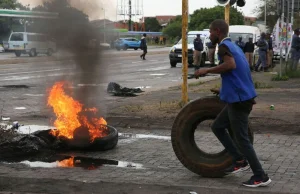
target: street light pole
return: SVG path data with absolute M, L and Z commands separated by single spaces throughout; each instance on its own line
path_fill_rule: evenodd
M 183 63 L 182 72 L 183 81 L 182 86 L 182 101 L 185 105 L 188 101 L 188 86 L 187 82 L 188 66 L 188 45 L 187 40 L 188 22 L 188 15 L 189 17 L 188 8 L 188 0 L 182 0 L 182 65 Z
M 102 9 L 104 12 L 104 43 L 106 43 L 106 19 L 105 8 L 102 8 Z
M 267 26 L 267 0 L 265 0 L 265 17 L 264 15 L 265 19 L 265 26 Z
M 230 24 L 230 4 L 228 3 L 225 7 L 225 20 L 228 25 Z

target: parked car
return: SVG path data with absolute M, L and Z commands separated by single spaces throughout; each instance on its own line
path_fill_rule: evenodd
M 141 41 L 135 38 L 119 38 L 119 39 L 115 41 L 114 47 L 118 50 L 124 49 L 122 50 L 132 49 L 137 50 L 141 47 L 140 46 Z
M 187 42 L 188 40 L 188 60 L 189 66 L 192 66 L 193 65 L 193 61 L 194 45 L 193 43 L 195 38 L 197 34 L 200 34 L 200 37 L 203 43 L 203 50 L 201 53 L 202 55 L 200 65 L 204 67 L 205 63 L 208 59 L 208 48 L 206 45 L 206 43 L 210 41 L 209 38 L 209 32 L 207 31 L 193 31 L 188 33 Z M 179 42 L 172 47 L 169 54 L 169 58 L 171 67 L 176 67 L 177 63 L 182 63 L 182 38 Z
M 9 45 L 9 50 L 14 51 L 16 56 L 18 57 L 22 54 L 28 54 L 32 57 L 36 56 L 41 53 L 46 54 L 50 57 L 55 51 L 56 53 L 56 44 L 53 39 L 52 40 L 49 36 L 42 34 L 33 33 L 21 32 L 14 32 L 10 35 L 8 43 Z

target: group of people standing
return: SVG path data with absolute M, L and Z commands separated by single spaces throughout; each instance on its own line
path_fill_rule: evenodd
M 258 72 L 261 71 L 268 71 L 268 69 L 274 67 L 273 64 L 273 41 L 270 33 L 262 33 L 260 38 L 257 42 L 253 43 L 253 38 L 250 37 L 248 42 L 246 43 L 243 42 L 241 37 L 235 42 L 237 46 L 239 46 L 243 51 L 244 52 L 249 64 L 251 69 Z M 300 58 L 300 29 L 294 29 L 294 34 L 292 38 L 291 49 L 291 57 L 292 61 L 290 64 L 290 71 L 296 71 L 297 69 Z M 259 56 L 258 60 L 255 65 L 254 63 L 253 65 L 253 55 L 255 47 L 255 44 L 258 48 L 258 52 Z
M 244 43 L 241 36 L 240 38 L 235 42 L 237 46 L 239 46 L 245 54 L 245 55 L 250 66 L 251 70 L 254 70 L 258 72 L 261 71 L 268 71 L 268 69 L 273 67 L 273 48 L 272 41 L 273 41 L 270 33 L 266 34 L 267 33 L 262 33 L 260 39 L 256 42 L 254 44 L 252 36 L 249 38 L 248 42 Z M 254 65 L 253 56 L 255 48 L 255 44 L 258 48 L 258 50 L 259 58 L 258 60 Z

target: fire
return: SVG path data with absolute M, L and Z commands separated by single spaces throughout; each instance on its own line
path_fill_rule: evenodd
M 71 157 L 71 158 L 60 161 L 57 163 L 58 167 L 74 167 L 74 157 Z
M 54 121 L 54 125 L 57 130 L 51 130 L 51 134 L 55 136 L 64 137 L 70 139 L 74 139 L 74 132 L 77 128 L 82 127 L 86 128 L 89 132 L 90 140 L 92 142 L 99 137 L 103 137 L 107 135 L 107 126 L 106 128 L 107 123 L 102 117 L 98 118 L 89 118 L 86 113 L 90 113 L 95 114 L 99 111 L 95 108 L 84 108 L 84 105 L 74 99 L 66 94 L 64 90 L 64 86 L 69 84 L 63 82 L 56 82 L 50 90 L 48 100 L 48 106 L 52 107 L 54 112 L 56 116 L 56 120 Z

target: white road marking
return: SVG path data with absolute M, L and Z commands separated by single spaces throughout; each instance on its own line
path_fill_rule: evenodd
M 0 76 L 11 75 L 17 75 L 24 74 L 39 73 L 48 72 L 59 71 L 73 69 L 75 68 L 61 68 L 59 69 L 52 69 L 48 70 L 34 71 L 23 72 L 11 73 L 0 74 Z

